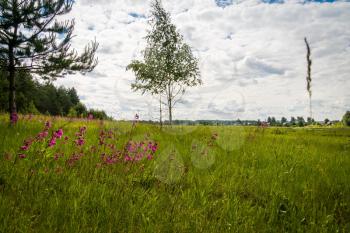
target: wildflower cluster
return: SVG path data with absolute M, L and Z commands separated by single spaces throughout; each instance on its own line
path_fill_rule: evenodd
M 116 163 L 121 161 L 120 159 L 121 157 L 121 153 L 119 151 L 115 151 L 117 152 L 110 154 L 112 155 L 105 154 L 107 153 L 102 153 L 101 156 L 101 160 L 103 164 L 109 165 L 116 164 Z
M 67 161 L 66 160 L 66 164 L 70 167 L 73 167 L 76 163 L 78 161 L 84 156 L 84 153 L 80 152 L 81 153 L 73 153 L 73 155 L 69 157 Z
M 129 136 L 129 140 L 125 143 L 118 144 L 118 139 L 113 129 L 104 129 L 103 125 L 101 125 L 102 130 L 98 133 L 98 140 L 96 144 L 93 144 L 88 147 L 84 147 L 86 144 L 86 137 L 87 127 L 85 126 L 79 128 L 71 140 L 65 135 L 62 128 L 55 130 L 52 129 L 52 125 L 50 121 L 46 121 L 43 129 L 34 137 L 26 139 L 20 148 L 21 152 L 17 155 L 22 159 L 27 158 L 27 154 L 34 144 L 38 144 L 40 146 L 34 148 L 31 154 L 42 155 L 42 161 L 39 157 L 34 161 L 51 163 L 47 164 L 51 169 L 53 165 L 54 167 L 53 171 L 57 170 L 57 173 L 61 173 L 64 167 L 70 168 L 74 167 L 82 158 L 88 155 L 100 155 L 97 167 L 101 167 L 107 165 L 111 165 L 119 163 L 128 163 L 132 164 L 142 160 L 145 161 L 153 159 L 158 149 L 157 143 L 151 140 L 147 134 L 142 141 L 136 141 L 132 139 L 131 134 Z M 63 148 L 57 146 L 59 141 L 61 139 L 60 146 L 72 146 L 73 150 L 70 154 L 65 154 Z M 136 123 L 139 117 L 135 115 L 135 121 Z M 49 167 L 45 167 L 45 171 L 49 172 Z M 141 163 L 140 167 L 144 167 L 144 163 Z M 70 141 L 70 145 L 66 144 Z M 47 158 L 52 158 L 48 160 Z
M 60 129 L 58 130 L 52 134 L 52 136 L 49 142 L 48 147 L 52 148 L 53 147 L 56 145 L 56 141 L 57 139 L 61 139 L 63 135 L 63 131 L 64 130 Z
M 113 142 L 117 141 L 116 140 L 113 131 L 111 130 L 105 131 L 107 130 L 101 130 L 99 134 L 99 146 L 103 149 L 103 153 L 101 155 L 101 160 L 103 164 L 109 165 L 114 164 L 120 161 L 121 161 L 122 153 L 118 150 L 117 150 L 116 146 Z M 97 165 L 100 166 L 100 164 Z
M 82 127 L 78 130 L 80 131 L 76 133 L 76 137 L 75 144 L 78 146 L 83 146 L 85 143 L 85 138 L 84 138 L 86 131 L 87 128 L 85 127 L 86 126 Z
M 52 126 L 50 122 L 48 120 L 45 124 L 44 128 L 34 139 L 32 138 L 26 139 L 23 144 L 20 148 L 21 151 L 29 151 L 31 147 L 34 142 L 44 142 L 49 133 L 48 132 L 49 130 Z M 48 147 L 52 147 L 56 145 L 56 141 L 57 139 L 62 137 L 63 135 L 63 131 L 64 130 L 60 129 L 53 133 L 53 134 L 51 138 L 48 142 Z M 19 157 L 22 159 L 27 157 L 26 154 L 20 152 Z
M 39 133 L 36 138 L 37 141 L 42 141 L 48 136 L 48 132 L 49 130 L 52 126 L 50 122 L 48 120 L 45 124 L 45 126 L 43 130 L 41 130 L 43 131 Z
M 81 148 L 85 143 L 85 135 L 88 127 L 84 126 L 80 128 L 79 127 L 79 131 L 75 133 L 76 138 L 74 141 L 74 145 L 75 143 L 76 147 Z M 80 152 L 74 152 L 66 161 L 66 165 L 69 167 L 73 167 L 76 163 L 78 161 L 84 156 L 84 154 L 83 150 L 78 151 Z M 65 140 L 66 142 L 68 139 L 68 137 L 66 137 Z
M 145 141 L 139 142 L 129 141 L 127 144 L 126 149 L 126 153 L 124 157 L 125 162 L 126 161 L 139 161 L 143 159 L 146 156 L 148 160 L 152 160 L 154 155 L 157 151 L 158 147 L 157 143 L 150 141 Z
M 107 144 L 107 139 L 114 139 L 113 131 L 109 130 L 110 131 L 101 130 L 99 136 L 99 145 L 102 146 Z
M 25 140 L 23 145 L 21 146 L 21 150 L 23 151 L 27 151 L 31 148 L 30 147 L 32 144 L 34 140 L 30 138 L 30 139 Z
M 115 142 L 119 140 L 116 139 L 114 134 L 112 130 L 107 131 L 105 130 L 101 130 L 99 136 L 99 145 L 102 151 L 101 158 L 102 164 L 106 164 L 109 165 L 114 164 L 120 162 L 124 162 L 139 161 L 145 158 L 152 160 L 158 148 L 158 144 L 150 140 L 146 137 L 143 141 L 140 142 L 134 141 L 130 139 L 126 144 L 123 151 L 117 150 Z M 99 163 L 98 166 L 102 166 Z

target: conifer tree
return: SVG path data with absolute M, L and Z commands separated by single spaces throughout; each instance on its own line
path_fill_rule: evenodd
M 9 84 L 9 109 L 11 122 L 15 122 L 17 118 L 15 83 L 16 73 L 23 71 L 36 75 L 42 78 L 51 80 L 69 74 L 76 72 L 86 73 L 92 71 L 97 64 L 97 60 L 95 55 L 98 45 L 95 41 L 91 42 L 80 55 L 73 49 L 71 49 L 71 42 L 75 25 L 74 20 L 68 21 L 59 21 L 58 18 L 70 12 L 74 3 L 74 0 L 0 0 L 0 62 L 1 70 L 7 72 L 7 77 Z

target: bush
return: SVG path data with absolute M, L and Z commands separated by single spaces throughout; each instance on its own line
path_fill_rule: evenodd
M 345 126 L 350 126 L 350 111 L 347 111 L 343 117 L 342 121 Z
M 72 107 L 72 109 L 71 107 L 67 116 L 73 118 L 77 117 L 77 110 L 76 112 L 75 108 Z

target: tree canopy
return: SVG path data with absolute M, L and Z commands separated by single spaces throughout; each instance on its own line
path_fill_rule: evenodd
M 342 119 L 343 124 L 346 126 L 350 126 L 350 111 L 347 111 L 344 115 Z
M 95 119 L 110 119 L 104 111 L 91 109 L 87 109 L 85 105 L 81 103 L 77 92 L 75 88 L 56 87 L 53 83 L 48 81 L 44 82 L 40 82 L 36 80 L 29 73 L 22 71 L 16 74 L 18 76 L 17 89 L 17 102 L 18 112 L 24 114 L 45 114 L 75 117 L 87 117 L 91 113 Z M 8 80 L 4 78 L 4 73 L 0 71 L 0 112 L 8 112 Z
M 145 93 L 165 95 L 169 113 L 169 122 L 172 123 L 172 110 L 176 103 L 185 92 L 186 88 L 198 85 L 202 83 L 198 66 L 198 60 L 194 56 L 189 45 L 184 42 L 183 37 L 177 30 L 175 25 L 171 23 L 170 14 L 163 8 L 160 0 L 154 0 L 152 4 L 152 18 L 150 21 L 151 29 L 146 37 L 147 42 L 147 46 L 143 53 L 143 61 L 135 60 L 126 68 L 135 72 L 136 79 L 131 88 L 136 91 L 139 90 Z
M 24 71 L 33 74 L 37 74 L 39 78 L 48 79 L 54 79 L 78 71 L 84 73 L 92 71 L 98 63 L 95 54 L 98 47 L 97 42 L 91 42 L 80 55 L 73 49 L 71 49 L 71 42 L 75 25 L 74 20 L 67 20 L 59 21 L 58 17 L 66 14 L 70 12 L 74 3 L 72 0 L 0 0 L 0 66 L 3 71 L 7 73 L 7 77 L 9 84 L 9 103 L 10 117 L 11 121 L 15 119 L 17 111 L 15 89 L 16 91 L 16 77 L 21 77 L 15 74 Z

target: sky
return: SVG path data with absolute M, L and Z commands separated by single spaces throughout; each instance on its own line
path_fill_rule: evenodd
M 328 118 L 334 120 L 341 119 L 346 110 L 350 110 L 350 1 L 267 0 L 163 0 L 163 7 L 171 13 L 172 21 L 184 37 L 184 41 L 191 46 L 194 54 L 198 59 L 203 85 L 189 89 L 175 108 L 173 119 L 203 119 L 222 120 L 245 119 L 265 119 L 269 116 L 281 117 L 302 116 L 306 118 L 309 114 L 309 101 L 306 89 L 306 48 L 304 42 L 304 37 L 308 38 L 312 52 L 312 93 L 313 117 L 317 120 Z M 76 0 L 73 10 L 64 18 L 75 18 L 76 24 L 72 46 L 80 52 L 89 41 L 96 39 L 100 45 L 97 54 L 100 62 L 93 72 L 85 75 L 77 74 L 57 80 L 55 84 L 76 88 L 82 101 L 87 107 L 103 110 L 116 119 L 132 119 L 137 112 L 143 120 L 159 120 L 158 98 L 132 91 L 130 85 L 136 79 L 132 71 L 126 71 L 126 67 L 133 59 L 142 59 L 142 50 L 146 47 L 145 37 L 150 27 L 148 23 L 150 15 L 150 0 Z

